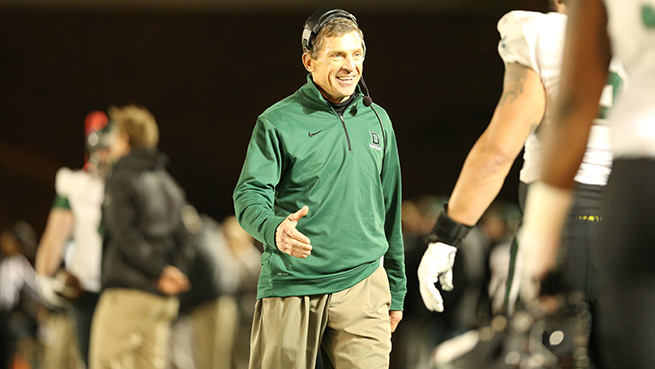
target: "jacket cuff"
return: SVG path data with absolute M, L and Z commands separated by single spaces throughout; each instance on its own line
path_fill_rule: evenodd
M 276 245 L 275 238 L 276 231 L 278 227 L 286 218 L 286 217 L 273 216 L 266 220 L 264 224 L 264 248 L 267 248 L 271 251 L 276 251 L 278 250 Z
M 146 268 L 144 271 L 148 274 L 154 279 L 159 279 L 165 267 L 164 263 L 156 262 L 153 263 L 153 264 L 145 266 Z
M 188 275 L 188 270 L 187 265 L 188 267 L 188 261 L 185 257 L 181 255 L 177 255 L 173 260 L 171 264 L 173 266 L 174 266 L 180 270 L 183 274 Z
M 392 293 L 391 296 L 391 300 L 390 311 L 403 311 L 404 309 L 404 301 L 405 297 L 404 294 L 396 294 Z

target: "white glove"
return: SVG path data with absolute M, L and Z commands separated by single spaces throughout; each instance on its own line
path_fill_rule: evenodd
M 442 312 L 444 309 L 442 297 L 435 285 L 438 280 L 444 290 L 449 291 L 453 289 L 453 277 L 452 270 L 455 259 L 457 248 L 440 242 L 429 244 L 427 249 L 424 254 L 418 269 L 418 276 L 421 296 L 426 307 L 431 311 Z
M 64 284 L 61 280 L 54 278 L 48 277 L 41 275 L 37 275 L 37 279 L 38 291 L 41 298 L 45 304 L 49 308 L 53 308 L 64 307 L 66 303 L 65 299 L 61 297 L 59 293 L 65 288 Z

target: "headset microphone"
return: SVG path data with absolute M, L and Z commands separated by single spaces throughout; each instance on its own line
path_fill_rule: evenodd
M 384 147 L 385 152 L 387 145 L 386 134 L 382 122 L 381 118 L 376 110 L 372 105 L 373 102 L 368 88 L 362 75 L 359 84 L 362 89 L 364 94 L 363 103 L 366 107 L 370 107 L 375 114 L 379 123 L 381 131 L 383 137 Z M 382 162 L 382 167 L 384 167 L 384 156 Z
M 368 88 L 364 80 L 363 75 L 360 79 L 360 83 L 362 87 L 363 91 L 365 95 L 364 100 L 363 98 L 363 103 L 366 107 L 370 107 L 372 104 L 372 98 L 370 97 L 370 93 Z

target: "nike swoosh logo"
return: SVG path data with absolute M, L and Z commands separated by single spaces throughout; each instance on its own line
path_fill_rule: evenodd
M 322 132 L 325 129 L 321 129 L 323 130 L 320 130 L 316 132 L 312 133 L 313 132 L 309 132 L 308 135 L 310 137 L 312 137 Z

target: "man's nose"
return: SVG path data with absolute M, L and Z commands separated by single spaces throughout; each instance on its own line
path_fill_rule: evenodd
M 348 56 L 344 58 L 343 68 L 351 72 L 355 70 L 356 70 L 356 63 L 353 57 L 352 56 Z

